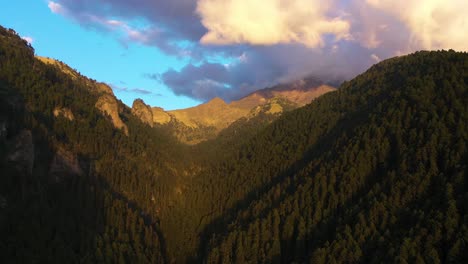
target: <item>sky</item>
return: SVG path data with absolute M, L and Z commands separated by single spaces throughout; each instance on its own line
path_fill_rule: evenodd
M 98 81 L 109 84 L 117 97 L 130 107 L 134 99 L 141 98 L 149 105 L 162 107 L 167 110 L 190 107 L 219 96 L 227 101 L 238 99 L 258 89 L 311 76 L 333 83 L 352 78 L 383 59 L 407 54 L 419 50 L 453 49 L 459 51 L 468 51 L 468 1 L 464 0 L 298 0 L 49 0 L 16 0 L 3 2 L 0 11 L 0 25 L 13 29 L 34 47 L 37 55 L 57 59 L 67 64 L 82 74 Z

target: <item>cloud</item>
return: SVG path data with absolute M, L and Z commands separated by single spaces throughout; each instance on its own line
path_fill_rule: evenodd
M 343 79 L 349 79 L 379 61 L 397 55 L 403 55 L 421 49 L 453 49 L 468 52 L 468 36 L 465 32 L 468 25 L 468 1 L 464 0 L 364 0 L 334 0 L 330 1 L 308 0 L 184 0 L 163 1 L 145 0 L 132 1 L 122 0 L 55 0 L 48 3 L 51 11 L 66 17 L 86 27 L 113 35 L 124 45 L 135 43 L 155 47 L 170 55 L 189 58 L 187 65 L 178 71 L 170 69 L 163 72 L 144 75 L 164 84 L 177 94 L 205 101 L 217 96 L 229 101 L 268 86 L 312 75 L 325 81 L 338 82 Z
M 257 45 L 270 45 L 282 43 L 300 43 L 310 47 L 324 46 L 323 35 L 328 34 L 333 35 L 336 40 L 350 38 L 349 31 L 349 22 L 337 16 L 331 18 L 325 14 L 333 7 L 319 0 L 272 0 L 268 1 L 258 0 L 199 0 L 197 6 L 197 12 L 201 17 L 202 24 L 209 30 L 200 40 L 205 44 L 216 44 L 220 45 L 246 43 Z
M 24 37 L 20 37 L 27 42 L 27 43 L 31 45 L 32 43 L 33 45 L 34 39 L 32 37 L 28 36 L 22 36 Z
M 196 6 L 196 1 L 189 0 L 165 1 L 139 0 L 137 4 L 133 1 L 121 0 L 56 0 L 56 2 L 50 1 L 49 6 L 52 12 L 60 14 L 73 20 L 85 27 L 99 30 L 116 35 L 124 46 L 135 42 L 141 44 L 149 46 L 154 46 L 171 55 L 175 55 L 180 57 L 189 56 L 200 57 L 200 51 L 192 50 L 187 50 L 187 44 L 197 44 L 200 37 L 204 34 L 205 30 L 194 11 Z M 195 45 L 188 45 L 190 48 Z M 183 46 L 180 42 L 185 42 Z
M 375 54 L 371 54 L 371 56 L 370 56 L 372 60 L 374 60 L 376 62 L 380 62 L 381 61 L 380 57 L 379 57 Z
M 406 41 L 411 47 L 427 49 L 447 49 L 468 50 L 468 35 L 465 33 L 468 26 L 468 1 L 464 0 L 427 0 L 423 2 L 415 0 L 365 0 L 369 5 L 394 17 L 399 22 L 403 22 L 410 34 L 410 38 Z
M 216 63 L 204 63 L 199 66 L 195 66 L 190 63 L 179 71 L 169 70 L 164 73 L 159 77 L 161 81 L 173 91 L 177 95 L 183 95 L 200 100 L 205 101 L 214 97 L 231 98 L 228 94 L 235 90 L 230 88 L 229 86 L 231 82 L 228 69 L 223 65 Z
M 59 14 L 64 14 L 66 13 L 65 10 L 62 5 L 58 3 L 53 1 L 49 1 L 48 4 L 49 9 L 54 13 Z
M 250 47 L 232 63 L 225 65 L 221 63 L 203 63 L 197 66 L 189 65 L 179 71 L 169 70 L 161 75 L 162 82 L 177 94 L 184 95 L 203 101 L 207 101 L 216 96 L 222 98 L 227 101 L 236 100 L 258 89 L 272 86 L 276 84 L 295 80 L 311 75 L 316 76 L 325 82 L 337 83 L 365 69 L 362 62 L 364 57 L 370 58 L 365 49 L 361 48 L 356 44 L 348 45 L 338 43 L 334 53 L 321 51 L 316 49 L 310 49 L 300 44 L 277 45 L 266 47 Z M 371 61 L 367 59 L 365 63 L 372 65 Z
M 138 88 L 133 88 L 135 89 L 131 89 L 130 91 L 136 93 L 143 94 L 145 95 L 152 94 L 152 92 L 147 90 Z
M 137 88 L 129 88 L 125 86 L 121 86 L 113 84 L 108 85 L 115 91 L 130 93 L 135 93 L 143 95 L 147 95 L 154 94 L 153 92 L 145 89 Z M 158 95 L 157 93 L 156 95 Z

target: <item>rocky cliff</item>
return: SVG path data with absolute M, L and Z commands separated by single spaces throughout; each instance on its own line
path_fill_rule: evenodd
M 146 105 L 142 99 L 135 99 L 133 103 L 131 111 L 133 115 L 137 117 L 143 122 L 151 126 L 152 127 L 154 123 L 153 118 L 153 111 L 150 106 Z
M 127 126 L 120 117 L 121 110 L 118 103 L 117 99 L 113 93 L 112 88 L 108 85 L 104 83 L 100 83 L 85 77 L 67 65 L 59 61 L 50 58 L 44 57 L 36 56 L 36 58 L 46 64 L 52 65 L 56 67 L 66 74 L 70 76 L 74 79 L 79 79 L 84 82 L 89 90 L 95 94 L 98 98 L 95 107 L 110 118 L 115 128 L 120 129 L 128 136 L 128 130 Z M 55 117 L 62 116 L 70 120 L 74 120 L 74 116 L 72 112 L 68 109 L 62 108 L 57 107 L 53 112 Z
M 119 106 L 116 99 L 113 95 L 107 94 L 103 94 L 103 95 L 99 97 L 98 101 L 96 103 L 95 107 L 109 117 L 115 127 L 122 130 L 127 136 L 128 134 L 128 128 L 126 124 L 122 121 L 119 115 Z

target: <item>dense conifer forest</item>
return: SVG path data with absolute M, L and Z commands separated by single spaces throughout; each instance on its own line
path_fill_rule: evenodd
M 34 50 L 12 30 L 0 28 L 0 238 L 0 259 L 2 263 L 355 263 L 468 263 L 468 54 L 451 51 L 421 52 L 384 61 L 304 107 L 285 113 L 275 121 L 266 116 L 235 122 L 215 139 L 193 146 L 181 144 L 167 131 L 144 124 L 119 100 L 119 115 L 128 128 L 128 135 L 113 126 L 109 118 L 95 107 L 100 95 L 90 88 L 97 82 L 80 75 L 76 78 L 35 58 Z M 56 113 L 56 109 L 69 109 L 73 119 Z

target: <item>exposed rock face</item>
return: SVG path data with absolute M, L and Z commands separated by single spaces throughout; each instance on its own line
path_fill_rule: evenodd
M 153 119 L 153 123 L 158 124 L 165 124 L 169 123 L 172 119 L 171 115 L 170 115 L 161 108 L 159 107 L 153 107 L 152 110 Z
M 53 65 L 58 68 L 63 72 L 75 79 L 79 77 L 79 74 L 74 70 L 67 65 L 61 62 L 51 58 L 46 57 L 36 56 L 36 58 L 43 62 L 43 63 Z
M 80 74 L 75 70 L 71 68 L 67 65 L 59 61 L 49 58 L 44 57 L 36 56 L 37 59 L 47 64 L 53 65 L 59 69 L 66 74 L 71 76 L 74 79 L 79 79 L 85 83 L 89 91 L 100 97 L 99 98 L 95 106 L 95 107 L 105 114 L 109 116 L 114 126 L 119 129 L 122 129 L 125 134 L 128 135 L 128 128 L 123 122 L 119 116 L 119 106 L 117 100 L 114 95 L 112 89 L 107 84 L 103 83 L 99 83 L 85 77 Z M 74 119 L 73 113 L 65 108 L 61 109 L 54 109 L 54 116 L 58 116 L 61 115 L 65 117 L 70 120 Z
M 101 94 L 113 94 L 111 87 L 104 83 L 98 83 L 87 78 L 83 76 L 75 70 L 70 67 L 64 63 L 51 58 L 36 56 L 36 58 L 46 64 L 52 65 L 56 67 L 66 74 L 70 76 L 74 79 L 76 79 L 81 78 L 87 85 L 89 89 L 90 90 L 96 93 Z
M 123 122 L 120 117 L 119 114 L 118 104 L 116 99 L 113 95 L 107 94 L 102 94 L 104 95 L 100 96 L 95 106 L 98 109 L 105 114 L 109 116 L 115 128 L 122 129 L 125 134 L 128 135 L 128 127 Z
M 96 92 L 100 94 L 107 94 L 114 95 L 111 87 L 104 83 L 97 83 L 93 85 L 92 85 L 91 89 Z
M 133 103 L 132 108 L 132 114 L 139 118 L 141 121 L 147 124 L 152 127 L 153 125 L 153 111 L 150 106 L 146 105 L 143 100 L 139 99 L 135 99 Z
M 78 159 L 75 154 L 64 149 L 59 147 L 56 152 L 50 166 L 50 174 L 56 182 L 58 182 L 65 177 L 70 176 L 79 176 L 84 174 L 80 166 Z
M 73 121 L 75 118 L 73 113 L 70 109 L 66 108 L 58 108 L 58 107 L 54 109 L 53 113 L 55 117 L 63 116 L 65 118 L 71 121 Z
M 18 170 L 26 175 L 31 175 L 33 170 L 34 162 L 34 146 L 32 134 L 30 130 L 22 130 L 10 143 L 9 149 L 7 157 L 7 161 L 13 163 Z

